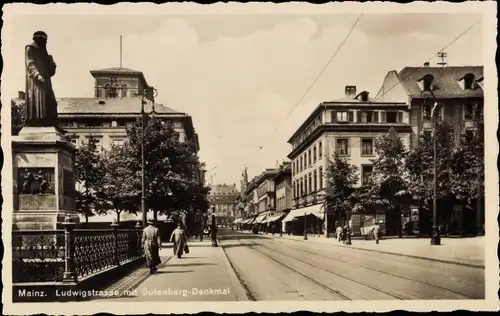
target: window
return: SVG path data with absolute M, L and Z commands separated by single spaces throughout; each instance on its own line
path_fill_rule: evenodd
M 320 140 L 318 148 L 319 152 L 319 158 L 322 158 L 323 152 L 322 147 L 322 143 Z
M 474 137 L 474 131 L 471 129 L 467 129 L 465 132 L 465 141 L 468 143 L 472 142 L 472 141 Z
M 421 89 L 421 90 L 426 91 L 432 91 L 433 89 L 434 78 L 432 75 L 428 74 L 429 75 L 426 75 L 418 82 Z
M 474 88 L 474 84 L 475 78 L 473 74 L 468 74 L 463 77 L 463 81 L 464 89 L 472 89 Z
M 317 189 L 317 170 L 314 170 L 313 182 L 314 184 L 314 190 L 316 193 Z
M 472 104 L 465 104 L 464 113 L 464 119 L 467 120 L 473 120 L 474 112 L 474 105 Z
M 323 189 L 323 168 L 321 167 L 319 167 L 318 175 L 319 181 L 319 188 L 320 190 Z
M 425 119 L 429 119 L 431 118 L 432 106 L 431 104 L 424 104 L 423 107 L 423 118 Z
M 348 122 L 348 116 L 349 112 L 347 111 L 340 111 L 336 112 L 336 121 L 341 122 Z
M 125 83 L 123 86 L 122 84 L 121 91 L 121 98 L 126 98 L 128 94 L 128 87 Z
M 303 179 L 304 181 L 304 194 L 307 194 L 308 192 L 307 177 L 307 175 L 304 175 Z
M 317 159 L 316 145 L 315 147 L 314 145 L 313 150 L 313 162 L 316 163 Z
M 398 116 L 398 112 L 392 111 L 388 111 L 390 112 L 386 112 L 386 122 L 389 123 L 397 123 Z
M 308 151 L 308 166 L 311 166 L 312 163 L 311 150 L 310 148 Z
M 363 165 L 362 168 L 362 185 L 366 185 L 368 182 L 372 173 L 373 173 L 373 166 L 369 165 Z
M 361 142 L 361 147 L 362 155 L 365 156 L 373 155 L 373 139 L 362 139 Z
M 123 139 L 116 138 L 112 140 L 112 144 L 116 146 L 122 146 L 124 143 L 124 139 Z
M 313 192 L 312 179 L 312 174 L 310 171 L 309 176 L 309 192 Z
M 300 181 L 300 196 L 303 196 L 304 194 L 304 187 L 303 178 L 301 178 Z
M 336 142 L 336 152 L 341 155 L 348 155 L 348 139 L 337 139 Z
M 373 112 L 371 111 L 362 111 L 360 117 L 360 122 L 363 123 L 372 123 L 373 121 Z
M 303 158 L 301 155 L 300 159 L 299 170 L 299 172 L 303 170 Z

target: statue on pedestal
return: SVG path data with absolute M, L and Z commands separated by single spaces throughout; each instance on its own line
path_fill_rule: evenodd
M 54 92 L 52 88 L 51 77 L 55 75 L 56 69 L 56 65 L 51 55 L 49 55 L 46 48 L 47 40 L 47 34 L 42 31 L 36 31 L 33 36 L 33 43 L 27 45 L 25 50 L 26 72 L 26 103 L 25 110 L 26 126 L 35 127 L 51 127 L 57 125 L 57 103 Z

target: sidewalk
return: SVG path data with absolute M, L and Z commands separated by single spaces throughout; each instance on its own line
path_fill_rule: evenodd
M 111 300 L 116 301 L 136 302 L 153 301 L 240 301 L 247 300 L 245 292 L 221 247 L 211 247 L 211 241 L 203 241 L 192 240 L 188 241 L 190 254 L 184 254 L 180 259 L 172 255 L 172 244 L 164 244 L 164 248 L 160 252 L 160 256 L 165 258 L 155 274 L 150 275 L 148 270 L 143 279 L 128 287 L 120 286 L 122 296 Z
M 283 238 L 297 241 L 322 243 L 339 247 L 347 247 L 362 250 L 373 251 L 395 255 L 399 255 L 440 262 L 451 263 L 469 266 L 484 268 L 485 264 L 484 260 L 485 254 L 485 237 L 457 238 L 441 238 L 441 245 L 437 246 L 430 245 L 430 238 L 401 238 L 381 239 L 379 244 L 376 244 L 374 240 L 352 240 L 352 245 L 346 245 L 341 242 L 339 243 L 334 237 L 328 238 L 308 235 L 308 240 L 304 241 L 302 236 L 294 236 L 284 235 L 280 237 L 278 233 L 274 235 L 258 234 L 270 238 Z

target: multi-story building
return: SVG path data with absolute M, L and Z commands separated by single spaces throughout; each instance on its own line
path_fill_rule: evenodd
M 455 134 L 455 145 L 459 144 L 462 131 L 472 131 L 474 127 L 474 121 L 483 111 L 484 98 L 483 87 L 483 66 L 458 66 L 432 67 L 429 63 L 425 63 L 423 67 L 406 67 L 398 72 L 394 70 L 387 73 L 376 99 L 383 102 L 405 102 L 410 110 L 410 124 L 412 129 L 411 138 L 411 147 L 415 148 L 418 143 L 418 137 L 421 132 L 432 130 L 431 113 L 432 107 L 437 103 L 436 110 L 439 118 L 452 122 Z M 457 227 L 458 233 L 477 231 L 474 225 L 481 227 L 484 223 L 484 207 L 479 207 L 475 211 L 463 212 L 461 206 L 450 206 L 449 210 L 441 207 L 439 223 Z M 419 209 L 420 226 L 422 230 L 430 229 L 430 220 L 432 216 L 430 210 Z
M 405 144 L 409 146 L 412 129 L 410 125 L 410 118 L 408 106 L 404 101 L 398 102 L 391 102 L 377 101 L 369 97 L 369 93 L 365 91 L 357 93 L 356 86 L 345 86 L 345 98 L 334 101 L 322 102 L 296 131 L 288 141 L 294 147 L 288 157 L 292 162 L 292 186 L 294 204 L 293 209 L 283 221 L 296 223 L 301 227 L 305 225 L 300 221 L 305 221 L 307 225 L 306 229 L 311 232 L 333 232 L 333 225 L 328 225 L 329 216 L 324 217 L 324 199 L 327 182 L 326 177 L 333 151 L 348 158 L 349 163 L 358 167 L 361 174 L 357 186 L 363 185 L 373 170 L 371 159 L 375 158 L 374 143 L 376 138 L 385 134 L 390 128 L 394 128 L 399 134 Z
M 95 80 L 95 94 L 93 98 L 62 98 L 58 100 L 58 109 L 60 126 L 71 134 L 73 143 L 77 146 L 83 141 L 92 137 L 97 140 L 99 147 L 108 148 L 113 144 L 122 144 L 126 138 L 126 127 L 141 117 L 141 108 L 142 96 L 149 86 L 142 72 L 120 67 L 89 71 Z M 154 103 L 154 115 L 166 121 L 171 121 L 177 133 L 181 142 L 188 142 L 193 144 L 193 148 L 197 153 L 199 149 L 198 137 L 193 126 L 192 117 L 184 113 L 179 112 L 161 104 Z M 146 102 L 145 111 L 149 113 L 153 110 L 153 103 Z
M 209 195 L 210 209 L 209 217 L 210 219 L 212 214 L 215 215 L 217 225 L 221 225 L 226 226 L 233 222 L 234 220 L 233 206 L 236 200 L 239 196 L 239 193 L 236 187 L 236 184 L 229 185 L 225 184 L 219 184 L 215 185 L 211 185 L 211 190 Z M 214 213 L 210 212 L 214 211 Z
M 265 169 L 257 178 L 255 184 L 256 188 L 254 191 L 257 196 L 257 212 L 258 216 L 255 221 L 256 224 L 261 224 L 266 223 L 266 218 L 274 215 L 275 211 L 276 196 L 274 178 L 279 172 L 279 169 Z
M 275 184 L 276 196 L 276 215 L 267 218 L 267 222 L 271 224 L 275 222 L 279 222 L 278 225 L 282 224 L 281 220 L 291 209 L 293 204 L 292 203 L 293 196 L 291 170 L 292 164 L 288 162 L 281 165 L 278 173 L 273 179 Z M 285 227 L 280 228 L 284 231 Z
M 83 141 L 88 141 L 91 137 L 96 141 L 99 150 L 110 148 L 112 144 L 119 145 L 127 139 L 126 127 L 135 122 L 137 118 L 141 118 L 141 105 L 144 100 L 145 111 L 149 113 L 153 110 L 153 103 L 148 99 L 143 100 L 142 95 L 150 88 L 142 72 L 121 67 L 113 68 L 89 71 L 94 78 L 95 93 L 93 97 L 83 98 L 67 97 L 58 99 L 58 118 L 60 127 L 67 131 L 76 147 L 80 146 Z M 177 133 L 181 142 L 187 142 L 193 145 L 193 151 L 197 153 L 200 149 L 197 135 L 193 125 L 192 117 L 185 113 L 179 112 L 161 104 L 154 103 L 154 115 L 165 121 L 171 121 Z M 89 221 L 112 221 L 116 215 L 110 215 L 90 217 Z M 19 92 L 18 98 L 14 99 L 13 103 L 25 102 L 25 92 Z M 198 180 L 203 183 L 205 174 L 200 170 Z M 146 98 L 153 99 L 148 94 Z

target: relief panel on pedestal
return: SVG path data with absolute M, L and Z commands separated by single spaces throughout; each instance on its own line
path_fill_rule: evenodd
M 54 168 L 16 168 L 17 177 L 17 181 L 14 186 L 14 192 L 15 210 L 55 210 L 57 207 L 57 198 L 55 194 L 55 172 Z

